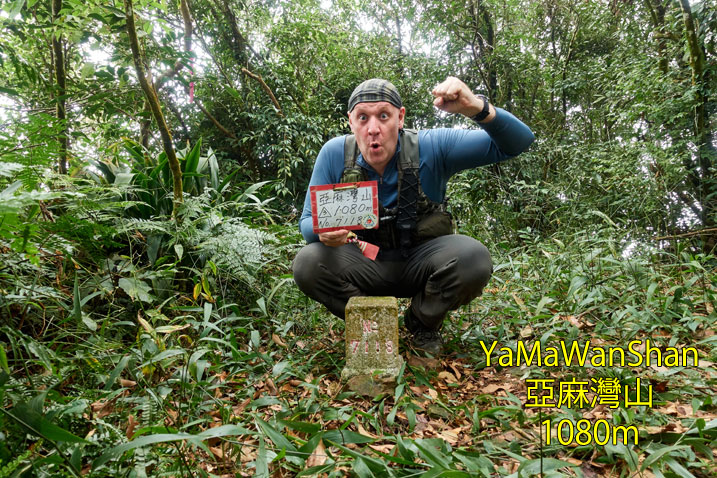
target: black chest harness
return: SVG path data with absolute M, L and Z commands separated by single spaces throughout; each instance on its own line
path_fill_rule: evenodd
M 446 210 L 446 201 L 439 203 L 431 201 L 422 190 L 419 175 L 419 158 L 418 135 L 416 130 L 405 129 L 400 131 L 401 139 L 401 147 L 398 160 L 398 199 L 396 208 L 387 209 L 379 202 L 379 228 L 355 231 L 360 239 L 378 246 L 383 249 L 400 249 L 404 251 L 425 241 L 454 232 L 452 217 Z M 350 135 L 345 138 L 344 151 L 344 169 L 341 182 L 355 182 L 367 180 L 366 170 L 356 164 L 359 152 L 354 135 Z

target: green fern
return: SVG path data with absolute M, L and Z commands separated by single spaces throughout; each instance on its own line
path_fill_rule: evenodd
M 138 418 L 141 427 L 147 427 L 157 425 L 157 421 L 161 415 L 160 412 L 160 406 L 155 400 L 148 396 L 142 397 L 137 408 L 138 412 L 140 412 Z
M 212 232 L 210 237 L 198 245 L 198 249 L 209 257 L 212 262 L 231 275 L 253 283 L 255 269 L 273 256 L 273 249 L 270 245 L 279 242 L 274 236 L 261 230 L 252 228 L 243 223 L 239 219 L 233 218 L 218 225 Z
M 172 225 L 170 221 L 164 220 L 142 219 L 134 218 L 132 219 L 128 219 L 122 220 L 117 228 L 117 232 L 122 234 L 136 232 L 134 231 L 139 231 L 144 234 L 155 234 L 159 233 L 164 234 L 172 234 Z
M 22 164 L 9 162 L 5 163 L 0 161 L 0 177 L 12 177 L 18 172 L 26 168 Z

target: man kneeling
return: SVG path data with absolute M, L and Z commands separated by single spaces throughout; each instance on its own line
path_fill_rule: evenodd
M 412 298 L 411 305 L 404 318 L 405 325 L 413 337 L 413 345 L 434 355 L 440 353 L 443 343 L 440 331 L 447 312 L 467 303 L 481 294 L 492 273 L 492 264 L 488 249 L 478 241 L 468 236 L 453 234 L 452 221 L 444 203 L 447 182 L 453 174 L 465 169 L 491 164 L 513 157 L 528 148 L 534 139 L 531 130 L 513 115 L 490 104 L 485 96 L 474 94 L 460 79 L 449 77 L 432 90 L 434 105 L 441 110 L 466 116 L 482 126 L 481 130 L 456 129 L 404 130 L 405 109 L 395 85 L 385 80 L 371 79 L 359 84 L 350 97 L 348 105 L 349 124 L 353 134 L 332 139 L 323 146 L 314 165 L 310 186 L 359 181 L 378 181 L 379 204 L 379 228 L 357 232 L 360 239 L 381 247 L 376 261 L 365 257 L 356 245 L 348 242 L 349 231 L 341 230 L 317 234 L 313 233 L 311 203 L 308 193 L 299 225 L 308 244 L 298 253 L 293 266 L 294 278 L 299 288 L 310 297 L 325 305 L 334 315 L 343 318 L 346 304 L 352 296 L 390 296 Z

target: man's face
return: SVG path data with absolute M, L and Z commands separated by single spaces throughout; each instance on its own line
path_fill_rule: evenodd
M 399 129 L 403 128 L 405 111 L 404 107 L 399 108 L 387 102 L 374 102 L 357 104 L 349 115 L 349 123 L 352 131 L 355 136 L 359 149 L 367 163 L 373 167 L 381 175 L 396 151 Z

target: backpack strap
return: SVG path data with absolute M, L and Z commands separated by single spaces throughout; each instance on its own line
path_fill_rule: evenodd
M 412 236 L 417 227 L 417 202 L 422 193 L 419 176 L 419 168 L 418 131 L 404 128 L 401 133 L 401 150 L 399 155 L 398 174 L 398 208 L 396 225 L 398 230 L 400 246 L 405 256 L 412 243 Z
M 345 137 L 344 148 L 344 168 L 341 179 L 341 183 L 359 182 L 364 180 L 364 171 L 355 163 L 358 156 L 358 149 L 356 143 L 355 135 L 348 135 Z
M 399 171 L 404 170 L 413 169 L 418 170 L 420 163 L 418 137 L 418 131 L 413 129 L 403 129 L 401 136 L 401 150 L 399 156 Z

